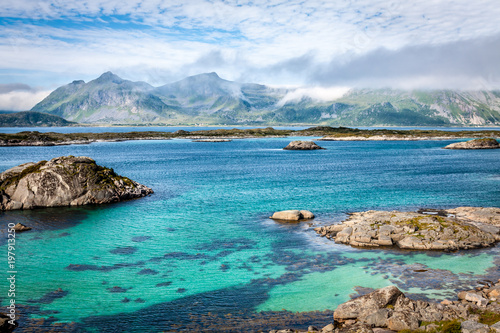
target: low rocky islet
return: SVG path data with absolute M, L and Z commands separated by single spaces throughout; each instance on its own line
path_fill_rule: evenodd
M 282 149 L 285 150 L 318 150 L 325 149 L 316 144 L 315 142 L 311 141 L 291 141 L 287 146 Z
M 354 213 L 346 220 L 339 224 L 318 227 L 314 230 L 320 235 L 339 243 L 359 247 L 395 246 L 402 249 L 425 250 L 441 250 L 450 251 L 462 249 L 472 249 L 492 246 L 500 240 L 500 208 L 462 207 L 441 212 L 441 216 L 437 214 L 427 214 L 411 212 L 387 211 L 371 211 Z M 473 216 L 482 215 L 481 221 L 477 221 Z
M 481 138 L 463 142 L 459 142 L 450 144 L 444 147 L 444 149 L 468 150 L 483 149 L 498 149 L 500 148 L 500 144 L 499 143 L 496 139 L 490 138 Z

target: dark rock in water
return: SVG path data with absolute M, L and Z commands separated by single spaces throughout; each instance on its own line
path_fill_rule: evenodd
M 282 149 L 287 150 L 312 150 L 325 149 L 316 144 L 315 142 L 311 141 L 292 141 L 284 148 Z
M 57 299 L 65 297 L 69 292 L 61 289 L 60 287 L 56 290 L 48 293 L 38 299 L 32 299 L 28 300 L 29 303 L 33 303 L 50 304 Z M 2 332 L 1 329 L 0 332 Z
M 71 206 L 108 203 L 142 197 L 151 194 L 153 190 L 126 177 L 119 176 L 111 169 L 97 165 L 94 160 L 88 157 L 80 157 L 69 156 L 55 158 L 49 161 L 41 161 L 37 163 L 26 163 L 10 169 L 0 174 L 0 210 L 30 209 L 44 207 Z
M 132 240 L 134 242 L 143 242 L 148 240 L 152 238 L 151 236 L 135 236 L 137 237 L 133 237 Z
M 485 138 L 483 139 L 476 139 L 464 142 L 460 142 L 451 144 L 443 148 L 445 149 L 496 149 L 500 148 L 500 144 L 499 143 L 496 139 L 490 138 Z
M 32 229 L 31 227 L 28 227 L 20 223 L 18 223 L 12 228 L 17 232 L 19 232 L 28 231 Z
M 133 289 L 131 287 L 127 288 L 123 288 L 118 286 L 115 286 L 111 288 L 107 288 L 108 291 L 112 293 L 124 293 L 128 291 L 129 289 Z
M 115 254 L 127 255 L 135 253 L 138 249 L 134 247 L 130 246 L 126 247 L 120 247 L 109 251 L 110 253 Z
M 16 327 L 18 327 L 18 325 L 17 320 L 14 320 L 7 315 L 3 313 L 0 313 L 0 332 L 8 333 L 13 332 Z M 13 321 L 14 325 L 11 324 Z
M 140 271 L 136 274 L 143 275 L 155 275 L 159 274 L 159 272 L 151 269 L 144 269 Z

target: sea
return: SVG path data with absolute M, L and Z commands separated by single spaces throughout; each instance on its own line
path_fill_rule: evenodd
M 7 312 L 13 298 L 20 325 L 16 332 L 252 332 L 288 328 L 307 328 L 311 323 L 320 326 L 332 322 L 332 311 L 341 303 L 377 288 L 394 285 L 411 297 L 424 300 L 456 299 L 456 291 L 476 287 L 479 281 L 500 279 L 500 247 L 451 253 L 357 248 L 337 244 L 316 234 L 314 227 L 340 222 L 353 212 L 372 210 L 395 210 L 410 211 L 468 206 L 500 207 L 500 150 L 444 150 L 443 146 L 460 140 L 422 141 L 318 141 L 325 150 L 307 151 L 281 150 L 293 139 L 317 139 L 317 137 L 282 138 L 237 139 L 230 142 L 196 142 L 186 139 L 103 142 L 81 145 L 38 147 L 0 147 L 0 172 L 23 163 L 70 155 L 91 157 L 98 163 L 153 189 L 155 193 L 148 197 L 106 205 L 0 212 L 2 260 L 0 291 L 1 312 Z M 201 129 L 197 128 L 73 128 L 5 128 L 0 131 L 12 133 L 27 130 L 66 132 Z M 317 217 L 309 222 L 279 223 L 268 218 L 274 212 L 289 209 L 309 209 Z M 16 235 L 15 246 L 8 255 L 7 224 L 19 222 L 34 229 Z M 15 295 L 11 297 L 12 282 L 6 279 L 15 274 Z M 7 265 L 14 261 L 15 273 Z

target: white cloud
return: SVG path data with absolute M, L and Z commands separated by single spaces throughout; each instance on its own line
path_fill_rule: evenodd
M 295 101 L 299 101 L 304 98 L 310 98 L 316 101 L 333 101 L 345 95 L 351 88 L 347 87 L 331 87 L 327 88 L 319 87 L 309 87 L 307 88 L 299 88 L 292 91 L 286 94 L 284 98 L 278 102 L 278 106 L 282 106 L 290 102 Z
M 30 110 L 32 107 L 50 94 L 50 91 L 11 91 L 11 92 L 0 94 L 0 110 L 19 111 L 23 111 Z
M 54 76 L 73 74 L 75 79 L 85 76 L 95 77 L 106 70 L 112 70 L 133 80 L 145 80 L 153 84 L 162 84 L 187 75 L 215 71 L 227 79 L 277 84 L 299 84 L 350 85 L 375 78 L 378 82 L 395 82 L 392 77 L 373 75 L 373 68 L 367 70 L 368 76 L 355 78 L 360 69 L 352 65 L 369 56 L 372 61 L 379 60 L 372 56 L 380 50 L 396 52 L 413 47 L 433 49 L 443 45 L 479 39 L 500 34 L 500 27 L 497 23 L 500 11 L 496 0 L 474 2 L 469 0 L 403 1 L 362 0 L 358 1 L 302 0 L 209 1 L 205 0 L 134 0 L 130 1 L 106 0 L 66 1 L 56 0 L 7 0 L 0 9 L 0 17 L 23 18 L 23 22 L 13 20 L 3 24 L 0 34 L 0 69 L 52 72 Z M 455 74 L 467 77 L 482 77 L 482 73 L 459 73 Z M 56 19 L 69 23 L 64 26 L 50 24 Z M 429 73 L 416 73 L 431 81 Z M 455 81 L 445 77 L 441 82 Z M 346 82 L 338 82 L 341 77 Z

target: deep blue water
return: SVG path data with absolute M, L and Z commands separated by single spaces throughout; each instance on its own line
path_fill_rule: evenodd
M 30 161 L 44 160 L 63 155 L 88 156 L 121 174 L 153 188 L 156 194 L 142 199 L 101 206 L 33 210 L 0 213 L 3 234 L 7 223 L 17 221 L 33 227 L 32 231 L 18 235 L 17 259 L 18 273 L 16 302 L 25 305 L 31 319 L 55 317 L 43 324 L 48 327 L 54 322 L 76 322 L 79 330 L 110 332 L 156 332 L 186 327 L 203 317 L 204 324 L 213 321 L 207 313 L 256 313 L 273 310 L 308 311 L 330 309 L 345 301 L 360 287 L 377 288 L 392 284 L 417 297 L 441 298 L 454 296 L 455 290 L 466 287 L 480 278 L 500 278 L 498 247 L 479 251 L 451 253 L 422 253 L 385 250 L 361 250 L 335 244 L 314 234 L 313 227 L 342 220 L 350 212 L 373 209 L 396 210 L 415 210 L 419 208 L 447 208 L 461 206 L 500 206 L 500 150 L 465 151 L 440 149 L 453 141 L 320 142 L 326 151 L 282 151 L 291 138 L 280 139 L 244 139 L 221 143 L 199 143 L 183 140 L 109 142 L 86 145 L 46 147 L 0 147 L 0 171 Z M 308 209 L 318 216 L 311 224 L 278 224 L 268 218 L 274 210 Z M 423 266 L 428 272 L 416 274 L 414 270 Z M 6 292 L 0 296 L 5 305 Z

